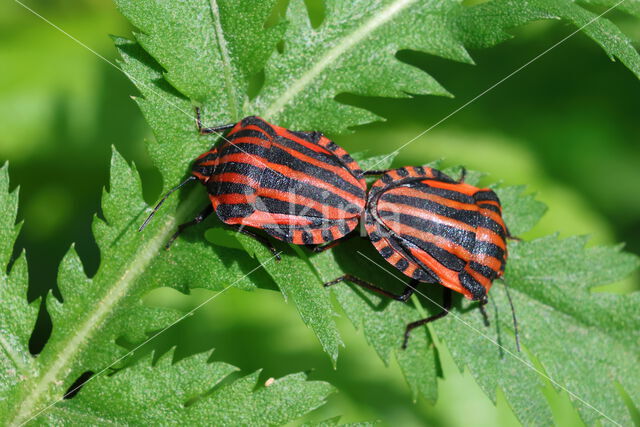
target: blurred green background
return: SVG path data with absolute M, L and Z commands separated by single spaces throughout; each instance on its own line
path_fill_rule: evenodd
M 549 212 L 529 238 L 558 231 L 561 235 L 590 234 L 594 243 L 626 242 L 629 251 L 640 253 L 640 83 L 619 63 L 612 63 L 595 43 L 578 34 L 402 150 L 396 160 L 396 164 L 417 164 L 443 158 L 448 165 L 461 164 L 488 174 L 487 182 L 502 181 L 508 184 L 524 184 L 550 207 Z M 136 92 L 125 75 L 15 3 L 9 1 L 0 3 L 0 160 L 9 160 L 12 186 L 20 185 L 20 216 L 25 222 L 15 253 L 26 247 L 30 270 L 30 300 L 54 288 L 58 264 L 71 243 L 75 241 L 90 276 L 96 271 L 100 256 L 89 229 L 93 214 L 100 211 L 100 196 L 107 181 L 111 144 L 139 167 L 145 184 L 145 197 L 151 204 L 157 197 L 161 181 L 146 155 L 144 140 L 152 137 L 130 95 Z M 502 397 L 495 408 L 466 373 L 460 373 L 447 355 L 443 355 L 443 379 L 439 382 L 440 399 L 434 406 L 420 400 L 415 403 L 396 365 L 385 367 L 359 333 L 344 318 L 338 319 L 346 344 L 335 371 L 292 305 L 285 303 L 279 293 L 262 290 L 252 293 L 231 290 L 159 338 L 152 346 L 165 350 L 176 345 L 179 356 L 216 348 L 214 358 L 238 365 L 245 373 L 264 367 L 264 378 L 309 370 L 311 378 L 328 380 L 341 390 L 311 418 L 320 419 L 343 413 L 342 421 L 380 420 L 389 425 L 512 425 L 516 423 Z M 347 150 L 383 154 L 394 150 L 574 30 L 559 23 L 539 22 L 514 31 L 516 38 L 494 49 L 471 52 L 478 65 L 464 65 L 413 52 L 399 52 L 399 58 L 431 72 L 456 98 L 420 97 L 401 100 L 363 98 L 345 94 L 338 98 L 347 103 L 365 106 L 388 120 L 362 127 L 351 135 L 334 137 Z M 108 0 L 32 1 L 28 5 L 107 59 L 114 61 L 116 53 L 108 34 L 129 35 L 131 29 Z M 162 289 L 149 296 L 149 303 L 190 309 L 211 295 L 204 290 L 189 296 Z M 576 417 L 563 395 L 547 390 L 558 424 L 578 423 Z M 640 40 L 640 28 L 622 14 L 612 13 L 611 17 L 633 40 Z M 32 340 L 31 352 L 38 353 L 51 326 L 46 315 L 38 323 L 39 335 Z M 626 293 L 638 288 L 637 276 L 608 289 Z

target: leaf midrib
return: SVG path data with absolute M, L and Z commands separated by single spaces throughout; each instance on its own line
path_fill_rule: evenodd
M 73 336 L 61 342 L 57 343 L 56 347 L 62 349 L 49 367 L 42 367 L 39 380 L 26 395 L 25 399 L 16 408 L 15 416 L 9 421 L 7 425 L 20 425 L 27 421 L 33 416 L 37 416 L 41 411 L 34 415 L 36 405 L 49 396 L 52 384 L 62 383 L 63 378 L 58 377 L 84 348 L 93 335 L 102 325 L 104 321 L 122 299 L 127 295 L 127 291 L 134 285 L 137 279 L 154 258 L 155 254 L 160 250 L 176 227 L 178 217 L 183 217 L 185 213 L 193 210 L 197 205 L 198 194 L 194 191 L 182 204 L 175 215 L 167 214 L 164 224 L 158 228 L 155 236 L 151 237 L 129 264 L 124 267 L 123 273 L 108 293 L 94 305 L 96 309 L 92 312 L 87 313 L 86 320 Z
M 216 38 L 222 59 L 223 65 L 223 72 L 225 79 L 225 87 L 229 100 L 229 104 L 232 111 L 232 116 L 234 121 L 239 119 L 238 114 L 239 113 L 234 90 L 232 62 L 221 22 L 220 12 L 217 4 L 217 0 L 210 0 L 210 5 Z
M 270 118 L 279 113 L 296 95 L 304 90 L 320 74 L 342 55 L 356 45 L 381 26 L 390 20 L 396 15 L 413 3 L 417 2 L 417 0 L 397 0 L 384 9 L 351 32 L 346 35 L 337 45 L 327 51 L 317 62 L 313 62 L 313 66 L 305 72 L 295 81 L 289 85 L 288 89 L 267 108 L 264 113 L 265 117 Z

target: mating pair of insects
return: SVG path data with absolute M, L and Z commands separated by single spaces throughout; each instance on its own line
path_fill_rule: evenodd
M 237 123 L 210 128 L 203 127 L 197 109 L 197 126 L 200 134 L 220 134 L 231 129 L 217 144 L 196 159 L 188 178 L 165 195 L 141 227 L 141 231 L 170 194 L 191 180 L 199 180 L 207 189 L 210 202 L 193 220 L 180 226 L 168 243 L 167 248 L 185 228 L 200 222 L 214 211 L 223 223 L 261 242 L 279 259 L 279 255 L 269 239 L 246 228 L 261 229 L 268 235 L 288 243 L 309 246 L 315 253 L 331 248 L 347 235 L 352 236 L 360 220 L 364 222 L 369 239 L 385 260 L 411 279 L 402 294 L 394 294 L 348 273 L 324 285 L 328 286 L 347 281 L 394 300 L 407 302 L 420 282 L 443 285 L 444 292 L 441 313 L 407 324 L 402 348 L 406 347 L 411 330 L 446 315 L 452 307 L 452 290 L 484 306 L 493 281 L 503 275 L 507 256 L 506 238 L 510 235 L 503 220 L 500 201 L 492 189 L 474 187 L 464 182 L 464 175 L 456 181 L 439 170 L 427 167 L 406 167 L 390 170 L 363 171 L 346 151 L 320 133 L 294 131 L 271 124 L 258 117 L 250 116 Z M 368 191 L 365 179 L 369 174 L 381 176 Z

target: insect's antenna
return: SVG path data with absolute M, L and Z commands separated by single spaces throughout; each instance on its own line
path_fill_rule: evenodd
M 153 217 L 158 210 L 169 196 L 174 192 L 179 189 L 187 183 L 193 180 L 198 179 L 194 175 L 190 176 L 184 181 L 178 185 L 167 192 L 156 206 L 148 217 L 140 227 L 138 231 L 141 232 L 146 227 Z
M 514 328 L 517 351 L 519 352 L 521 351 L 519 339 L 518 326 L 517 320 L 513 303 L 512 299 L 509 292 L 509 287 L 507 283 L 503 280 L 503 282 L 508 300 L 511 308 Z

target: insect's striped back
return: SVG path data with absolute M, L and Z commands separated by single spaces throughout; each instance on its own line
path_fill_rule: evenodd
M 253 115 L 244 119 L 234 127 L 217 149 L 216 164 L 206 184 L 215 210 L 223 222 L 230 224 L 241 224 L 264 229 L 268 233 L 282 240 L 298 244 L 317 244 L 338 239 L 355 228 L 364 209 L 366 187 L 360 168 L 347 152 L 318 132 L 295 132 L 269 123 Z
M 426 168 L 401 168 L 388 173 L 375 183 L 370 191 L 365 216 L 365 224 L 374 244 L 384 257 L 405 274 L 422 281 L 440 283 L 473 299 L 482 299 L 490 288 L 493 280 L 502 274 L 506 260 L 506 228 L 500 214 L 499 202 L 493 191 L 457 182 L 437 170 Z

